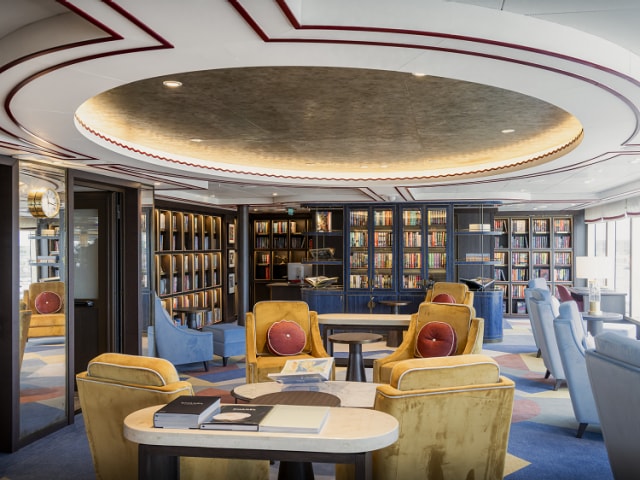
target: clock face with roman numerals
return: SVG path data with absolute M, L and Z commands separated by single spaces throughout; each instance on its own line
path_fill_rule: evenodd
M 35 190 L 29 193 L 28 198 L 28 207 L 31 214 L 37 218 L 49 218 L 54 217 L 58 214 L 60 207 L 60 199 L 58 193 L 52 189 L 44 189 L 40 190 Z

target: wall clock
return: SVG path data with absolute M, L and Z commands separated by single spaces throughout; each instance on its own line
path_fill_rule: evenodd
M 37 218 L 49 218 L 54 217 L 58 214 L 60 207 L 60 199 L 58 194 L 55 190 L 47 188 L 45 189 L 31 191 L 28 195 L 28 208 L 31 215 Z

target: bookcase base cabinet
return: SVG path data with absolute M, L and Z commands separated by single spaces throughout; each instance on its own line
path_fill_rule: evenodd
M 474 291 L 474 307 L 476 311 L 476 316 L 484 319 L 484 334 L 483 343 L 493 343 L 502 342 L 503 338 L 503 294 L 502 290 Z
M 343 289 L 325 289 L 303 288 L 301 291 L 302 300 L 308 304 L 310 310 L 318 312 L 319 314 L 328 313 L 340 313 L 344 312 L 345 304 L 345 295 Z

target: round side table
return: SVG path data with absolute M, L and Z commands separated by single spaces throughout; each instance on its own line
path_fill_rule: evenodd
M 348 344 L 349 348 L 349 353 L 347 367 L 346 380 L 351 381 L 366 382 L 366 378 L 363 358 L 362 353 L 362 345 L 368 343 L 373 343 L 381 340 L 382 336 L 378 334 L 353 332 L 347 333 L 339 333 L 331 335 L 328 337 L 331 342 L 336 343 Z
M 615 322 L 623 320 L 623 315 L 619 313 L 611 312 L 604 312 L 604 311 L 599 314 L 594 314 L 587 312 L 582 312 L 582 317 L 587 323 L 587 329 L 592 336 L 594 336 L 603 331 L 603 322 Z
M 378 303 L 391 307 L 392 313 L 398 315 L 400 306 L 408 306 L 411 302 L 404 300 L 382 300 Z M 394 347 L 398 347 L 402 341 L 402 332 L 397 331 L 393 330 L 388 332 L 387 337 L 387 346 Z

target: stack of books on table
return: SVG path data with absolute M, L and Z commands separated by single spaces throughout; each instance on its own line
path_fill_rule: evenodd
M 155 428 L 190 428 L 197 429 L 205 421 L 211 419 L 214 415 L 220 411 L 221 398 L 217 396 L 188 396 L 184 395 L 177 398 L 155 412 L 153 420 Z
M 203 422 L 200 426 L 201 429 L 214 430 L 236 430 L 270 432 L 313 433 L 320 433 L 329 415 L 329 407 L 321 406 L 274 405 L 234 404 L 232 405 L 222 405 L 219 412 L 208 421 Z
M 220 397 L 206 396 L 181 396 L 166 405 L 155 412 L 153 420 L 154 427 L 161 428 L 253 431 L 274 432 L 311 433 L 319 433 L 327 420 L 329 413 L 329 407 L 319 406 L 232 404 L 220 404 Z

